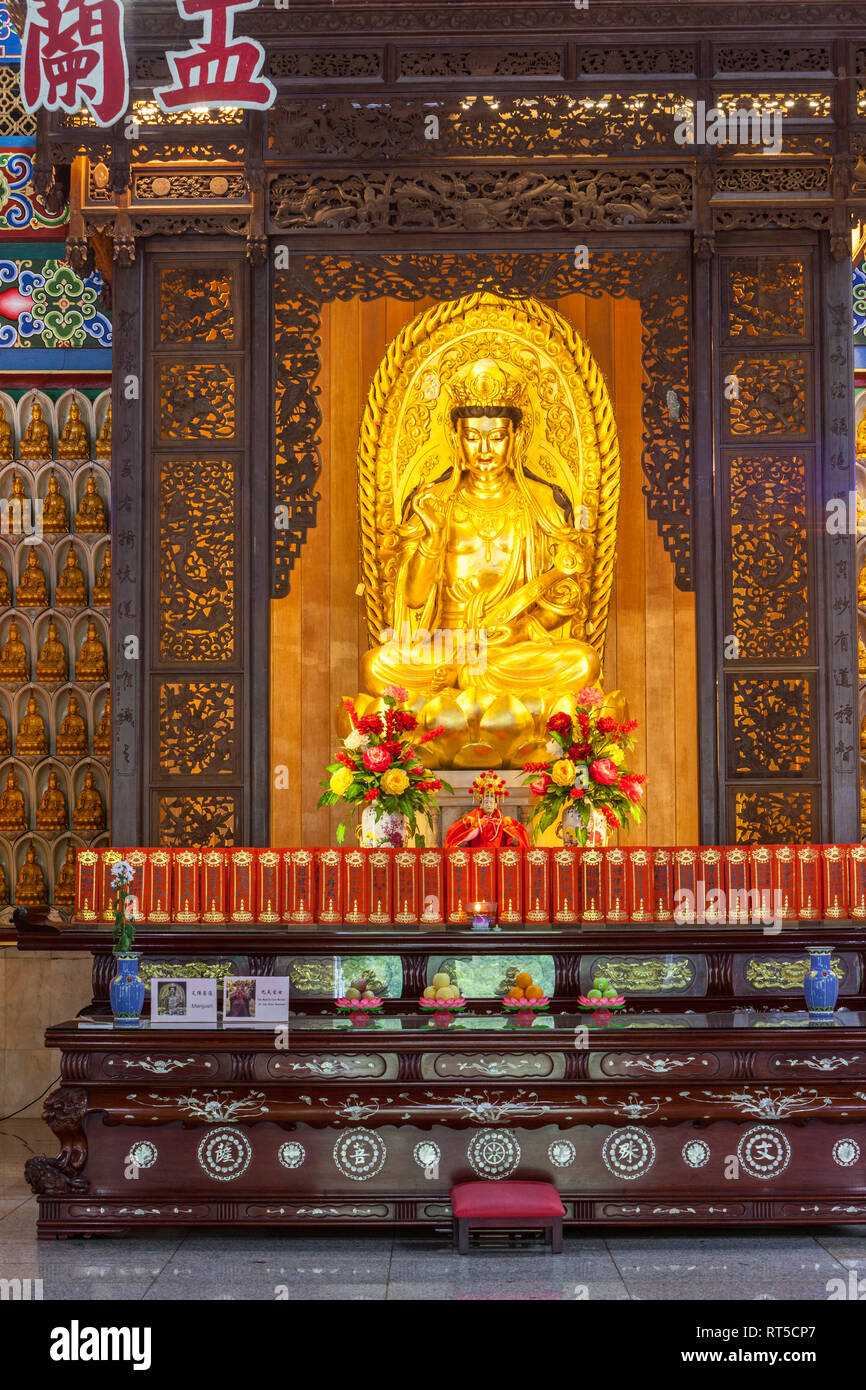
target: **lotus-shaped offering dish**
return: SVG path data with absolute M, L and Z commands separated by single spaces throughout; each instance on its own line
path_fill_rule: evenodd
M 335 1007 L 342 1013 L 363 1013 L 374 1012 L 381 1009 L 384 1001 L 382 997 L 374 997 L 364 1000 L 360 999 L 340 998 L 335 1000 Z
M 549 997 L 545 996 L 530 999 L 524 998 L 513 999 L 507 996 L 502 999 L 502 1006 L 508 1013 L 531 1012 L 538 1012 L 548 1008 L 551 1002 Z
M 467 1000 L 462 996 L 447 999 L 427 998 L 422 996 L 418 1001 L 419 1007 L 428 1012 L 435 1012 L 446 1011 L 450 1013 L 456 1012 L 466 1008 Z
M 594 1012 L 599 1011 L 623 1009 L 627 1001 L 625 996 L 619 995 L 601 999 L 591 999 L 586 996 L 579 996 L 577 1001 L 580 1009 Z

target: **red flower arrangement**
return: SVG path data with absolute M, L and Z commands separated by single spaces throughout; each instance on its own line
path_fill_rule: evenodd
M 589 834 L 592 814 L 598 811 L 611 828 L 628 828 L 629 819 L 639 823 L 643 816 L 642 798 L 646 777 L 628 770 L 623 765 L 628 751 L 634 748 L 633 732 L 638 726 L 634 719 L 621 722 L 603 710 L 603 696 L 596 687 L 588 687 L 575 695 L 575 714 L 555 713 L 547 722 L 546 729 L 559 753 L 547 761 L 524 764 L 525 779 L 537 800 L 533 824 L 537 835 L 554 823 L 566 806 L 575 806 L 581 819 L 574 833 L 576 843 L 586 845 Z
M 345 802 L 361 808 L 372 805 L 377 822 L 384 816 L 393 817 L 396 826 L 405 817 L 417 844 L 423 844 L 423 837 L 418 833 L 416 816 L 436 807 L 434 792 L 452 789 L 418 761 L 417 747 L 440 736 L 445 731 L 438 727 L 411 739 L 404 736 L 417 733 L 418 720 L 405 706 L 409 698 L 408 692 L 400 686 L 388 686 L 384 693 L 385 708 L 382 712 L 358 716 L 351 700 L 344 699 L 352 724 L 352 731 L 345 740 L 333 763 L 327 766 L 328 779 L 321 783 L 323 790 L 318 803 L 319 807 Z M 395 828 L 391 839 L 396 846 L 403 843 L 403 833 Z M 337 830 L 338 843 L 343 844 L 346 826 L 342 823 Z

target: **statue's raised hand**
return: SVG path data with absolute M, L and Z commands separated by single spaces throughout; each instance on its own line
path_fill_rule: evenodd
M 413 508 L 424 526 L 426 542 L 438 540 L 443 530 L 445 519 L 445 507 L 436 494 L 428 490 L 417 494 L 413 503 Z

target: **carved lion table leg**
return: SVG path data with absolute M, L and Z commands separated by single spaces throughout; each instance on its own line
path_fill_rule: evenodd
M 43 1109 L 43 1118 L 60 1141 L 61 1147 L 56 1159 L 41 1155 L 29 1159 L 25 1166 L 25 1176 L 34 1193 L 41 1195 L 81 1194 L 89 1191 L 90 1180 L 80 1174 L 87 1160 L 87 1143 L 82 1124 L 87 1107 L 87 1092 L 82 1088 L 60 1088 L 47 1097 Z

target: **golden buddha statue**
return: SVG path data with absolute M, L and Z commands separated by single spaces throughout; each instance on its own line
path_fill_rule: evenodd
M 0 407 L 0 461 L 10 461 L 14 456 L 13 436 L 11 427 L 1 404 Z
M 52 618 L 48 624 L 46 639 L 38 656 L 36 670 L 37 680 L 52 683 L 68 680 L 68 663 L 66 651 L 59 639 L 56 624 Z
M 24 795 L 18 785 L 16 769 L 10 768 L 7 773 L 6 786 L 0 797 L 0 831 L 6 838 L 14 839 L 28 828 Z
M 67 846 L 65 859 L 59 871 L 55 885 L 54 896 L 54 901 L 57 906 L 70 907 L 74 905 L 75 899 L 75 847 L 70 841 Z
M 9 905 L 9 890 L 5 867 L 0 861 L 0 907 L 5 907 Z
M 866 458 L 866 414 L 864 414 L 858 424 L 855 439 L 855 454 L 858 459 Z
M 29 503 L 29 495 L 25 486 L 24 479 L 19 473 L 15 472 L 12 477 L 11 489 L 9 497 L 10 509 L 10 516 L 13 503 L 18 502 L 20 509 L 20 513 L 23 517 L 25 503 Z
M 43 508 L 43 531 L 49 535 L 66 534 L 69 530 L 69 521 L 67 504 L 56 475 L 52 469 L 48 482 L 47 493 L 44 499 Z
M 46 906 L 48 901 L 46 885 L 42 869 L 38 862 L 34 848 L 29 845 L 16 882 L 15 893 L 16 903 L 21 906 L 29 907 Z
M 106 700 L 105 706 L 94 737 L 94 753 L 101 757 L 110 757 L 112 732 L 111 727 L 111 699 L 110 694 Z
M 93 588 L 92 602 L 94 607 L 110 607 L 111 601 L 111 549 L 110 544 L 106 549 L 102 566 L 96 577 Z
M 87 592 L 86 581 L 74 545 L 70 545 L 66 555 L 64 566 L 57 581 L 56 592 L 56 607 L 87 607 Z
M 20 455 L 22 459 L 32 459 L 39 460 L 50 459 L 52 455 L 50 433 L 45 421 L 42 407 L 38 400 L 33 400 L 30 418 L 20 445 Z
M 101 497 L 98 491 L 95 479 L 92 472 L 88 477 L 75 517 L 75 527 L 77 532 L 84 534 L 91 534 L 102 533 L 108 530 L 108 521 L 106 511 Z
M 70 694 L 66 712 L 57 735 L 56 750 L 58 755 L 75 757 L 87 754 L 87 727 L 81 714 L 78 696 Z
M 27 563 L 18 582 L 16 597 L 17 606 L 24 608 L 40 609 L 48 607 L 49 599 L 46 577 L 36 549 L 31 545 L 28 549 Z
M 0 561 L 0 609 L 11 607 L 11 594 L 9 576 L 1 558 Z
M 7 721 L 4 715 L 0 711 L 0 757 L 4 757 L 9 755 L 11 751 L 11 743 L 9 729 Z
M 96 623 L 88 620 L 86 637 L 78 654 L 75 671 L 76 680 L 86 683 L 104 681 L 108 676 L 108 667 L 105 649 L 98 635 Z
M 7 640 L 0 651 L 0 680 L 12 682 L 28 681 L 30 677 L 30 661 L 28 652 L 21 640 L 21 635 L 18 623 L 13 620 L 9 627 Z
M 101 459 L 110 459 L 112 446 L 112 409 L 111 404 L 109 400 L 106 416 L 97 438 L 96 449 L 96 458 Z
M 48 753 L 48 746 L 45 725 L 35 696 L 31 695 L 27 702 L 26 712 L 19 725 L 16 742 L 16 751 L 20 757 L 41 757 Z
M 37 830 L 45 834 L 56 834 L 68 829 L 68 809 L 65 795 L 61 787 L 57 772 L 51 769 L 36 814 L 36 822 Z
M 88 771 L 85 775 L 83 786 L 79 794 L 73 814 L 73 825 L 76 832 L 86 838 L 93 838 L 105 829 L 105 809 L 102 797 L 96 786 L 93 771 Z
M 74 399 L 71 404 L 67 420 L 58 442 L 58 458 L 69 460 L 90 459 L 90 450 L 87 432 L 82 420 L 80 407 Z

